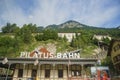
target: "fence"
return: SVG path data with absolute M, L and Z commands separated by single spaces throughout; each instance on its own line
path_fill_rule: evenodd
M 20 77 L 22 78 L 15 77 L 6 77 L 8 78 L 4 77 L 0 77 L 0 80 L 98 80 L 94 78 L 88 78 L 76 77 L 72 77 L 68 79 L 69 78 L 37 78 L 33 77 L 35 78 L 31 77 Z

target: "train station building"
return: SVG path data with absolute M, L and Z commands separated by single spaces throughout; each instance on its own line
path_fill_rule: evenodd
M 97 63 L 97 59 L 93 58 L 85 58 L 77 57 L 80 51 L 78 50 L 74 51 L 68 53 L 70 54 L 63 54 L 62 53 L 62 57 L 56 57 L 56 55 L 52 55 L 48 52 L 40 55 L 40 53 L 33 51 L 32 53 L 28 54 L 27 53 L 23 54 L 18 58 L 0 58 L 0 67 L 3 68 L 3 67 L 7 69 L 6 74 L 6 75 L 1 77 L 1 80 L 3 77 L 3 80 L 6 79 L 10 78 L 10 80 L 83 80 L 83 77 L 90 77 L 89 71 L 85 70 L 88 69 L 92 66 L 95 66 Z M 12 70 L 11 73 L 13 74 L 9 75 L 10 71 L 10 70 Z M 47 50 L 43 49 L 45 50 L 41 49 L 41 50 L 45 51 Z M 50 54 L 47 54 L 48 53 Z

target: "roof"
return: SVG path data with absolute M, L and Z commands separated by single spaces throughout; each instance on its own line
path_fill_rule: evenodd
M 63 58 L 40 58 L 40 59 L 38 59 L 39 64 L 68 64 L 69 63 L 69 64 L 96 64 L 97 61 L 97 59 L 89 58 L 88 59 L 85 59 L 85 58 L 79 58 L 79 59 L 75 59 L 75 58 L 74 59 L 72 58 L 72 59 L 67 58 L 67 59 L 63 59 Z M 21 63 L 21 64 L 34 64 L 34 62 L 36 61 L 37 58 L 8 58 L 8 62 L 9 64 L 17 64 L 17 63 Z M 2 64 L 2 61 L 4 60 L 4 58 L 0 58 L 0 66 L 4 65 Z M 1 64 L 2 64 L 2 65 Z

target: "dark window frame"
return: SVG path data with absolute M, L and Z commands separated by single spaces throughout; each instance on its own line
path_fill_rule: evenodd
M 58 69 L 58 78 L 63 78 L 63 69 Z
M 31 77 L 36 77 L 37 75 L 37 70 L 36 69 L 32 69 Z
M 50 69 L 45 69 L 45 78 L 50 78 Z
M 21 77 L 23 77 L 23 69 L 18 69 L 18 75 L 19 79 Z
M 72 65 L 71 66 L 71 75 L 76 77 L 79 76 L 81 76 L 81 73 L 79 69 L 76 68 L 80 65 Z M 72 67 L 74 66 L 75 68 L 74 70 Z M 74 74 L 75 75 L 72 75 L 72 71 Z M 78 75 L 77 74 L 78 71 Z

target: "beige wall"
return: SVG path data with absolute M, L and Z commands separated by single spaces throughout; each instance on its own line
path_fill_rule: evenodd
M 68 42 L 71 42 L 73 37 L 75 37 L 76 33 L 58 33 L 58 36 L 63 38 L 65 35 L 68 40 Z M 80 35 L 80 33 L 77 34 Z
M 98 39 L 100 41 L 104 38 L 109 38 L 107 39 L 111 40 L 111 37 L 108 35 L 94 35 L 93 38 L 94 40 L 95 38 Z
M 25 68 L 23 64 L 19 64 L 21 65 L 17 64 L 16 67 L 15 72 L 14 70 L 13 80 L 18 80 L 20 79 L 16 77 L 18 77 L 18 69 L 24 69 L 23 72 L 23 76 L 24 80 L 28 80 L 26 79 L 31 77 L 31 75 L 32 69 L 36 69 L 37 71 L 37 78 L 42 78 L 37 80 L 48 80 L 50 79 L 45 78 L 44 74 L 45 76 L 45 69 L 50 69 L 50 78 L 52 78 L 49 80 L 52 80 L 53 79 L 54 80 L 66 80 L 68 75 L 67 74 L 67 65 L 56 65 L 52 66 L 54 65 L 49 65 L 45 67 L 45 65 L 35 66 L 31 64 L 32 65 L 28 64 L 30 65 L 25 65 Z M 63 69 L 63 78 L 60 78 L 58 79 L 58 69 Z M 69 71 L 70 77 L 71 75 L 71 68 L 70 66 Z M 80 70 L 81 66 L 80 68 L 80 65 L 76 68 Z M 74 69 L 76 69 L 75 67 Z M 53 78 L 57 78 L 55 79 Z

